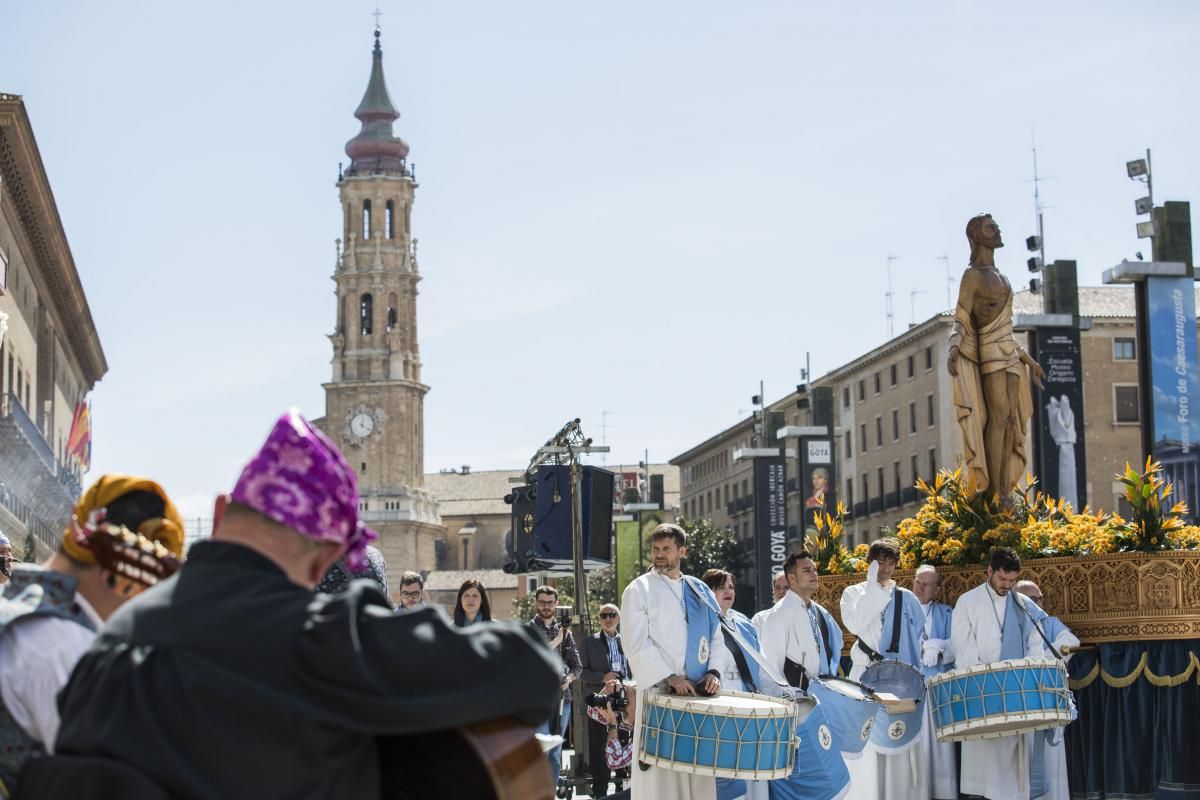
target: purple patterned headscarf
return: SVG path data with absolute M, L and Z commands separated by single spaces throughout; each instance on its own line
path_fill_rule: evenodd
M 291 409 L 279 418 L 263 446 L 243 470 L 231 495 L 232 499 L 301 534 L 316 540 L 346 544 L 344 558 L 351 569 L 360 569 L 364 563 L 366 547 L 379 536 L 359 521 L 357 482 L 355 474 L 335 445 L 323 434 L 311 425 L 296 409 Z

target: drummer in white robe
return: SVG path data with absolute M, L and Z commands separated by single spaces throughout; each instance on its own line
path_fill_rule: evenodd
M 663 523 L 652 532 L 653 569 L 632 581 L 623 593 L 621 607 L 624 650 L 641 691 L 635 715 L 631 788 L 632 800 L 716 800 L 715 778 L 655 767 L 642 770 L 639 763 L 642 715 L 652 695 L 670 692 L 686 695 L 697 694 L 693 682 L 701 680 L 706 692 L 715 693 L 721 688 L 719 673 L 707 665 L 725 663 L 725 644 L 719 631 L 718 608 L 710 590 L 697 578 L 682 575 L 679 564 L 686 553 L 686 534 L 677 524 Z M 711 620 L 704 610 L 707 606 L 694 602 L 701 589 L 712 604 Z
M 772 687 L 765 685 L 771 680 L 762 675 L 753 656 L 742 651 L 741 647 L 730 633 L 723 628 L 721 633 L 726 646 L 722 656 L 710 657 L 710 666 L 719 670 L 723 689 L 778 695 L 778 691 L 771 691 Z M 752 648 L 759 648 L 758 635 L 749 618 L 732 608 L 736 595 L 736 580 L 730 572 L 710 568 L 701 578 L 711 588 L 726 620 L 737 629 L 743 641 Z M 731 800 L 742 797 L 752 800 L 769 800 L 769 781 L 736 780 L 718 778 L 717 783 L 718 800 Z
M 1034 795 L 1034 800 L 1070 800 L 1064 736 L 1062 728 L 1039 732 L 1035 737 L 1043 749 L 1046 790 L 1043 794 Z M 1071 653 L 1063 653 L 1063 648 L 1076 648 L 1081 642 L 1057 617 L 1050 616 L 1041 622 L 1043 632 L 1066 663 L 1071 658 Z M 1039 606 L 1043 606 L 1043 595 L 1037 584 L 1029 580 L 1022 580 L 1017 583 L 1015 588 Z
M 788 582 L 783 572 L 775 573 L 772 582 L 773 600 L 773 604 L 755 614 L 751 619 L 752 624 L 756 630 L 761 634 L 765 620 L 774 609 L 775 605 L 786 595 L 788 588 Z
M 956 603 L 952 618 L 952 644 L 958 669 L 1007 660 L 1029 657 L 1043 658 L 1041 635 L 1030 618 L 1030 604 L 1012 591 L 1021 568 L 1020 557 L 1011 548 L 996 548 L 992 553 L 986 582 L 960 596 Z M 962 741 L 961 751 L 960 792 L 995 800 L 1029 800 L 1030 773 L 1028 753 L 1034 737 L 1030 733 L 986 739 Z
M 926 564 L 917 568 L 912 589 L 920 602 L 925 616 L 925 627 L 922 634 L 922 674 L 928 678 L 954 668 L 954 655 L 951 639 L 952 608 L 935 600 L 942 587 L 942 577 L 935 566 Z M 954 742 L 939 742 L 935 737 L 931 737 L 931 795 L 934 800 L 955 800 L 958 796 L 958 771 Z M 925 724 L 933 731 L 931 704 L 927 702 Z
M 785 661 L 789 659 L 802 667 L 809 678 L 837 673 L 837 665 L 841 655 L 843 636 L 832 615 L 812 598 L 818 586 L 817 567 L 806 551 L 791 553 L 785 562 L 783 574 L 788 582 L 788 590 L 766 619 L 761 635 L 762 649 L 770 664 L 778 674 L 786 674 Z
M 921 636 L 925 628 L 925 618 L 919 602 L 913 593 L 898 586 L 891 577 L 898 565 L 899 543 L 894 538 L 883 538 L 872 543 L 868 552 L 868 573 L 866 581 L 846 588 L 841 597 L 842 620 L 848 630 L 859 638 L 851 652 L 852 668 L 849 678 L 860 681 L 870 663 L 883 659 L 899 660 L 919 670 Z M 929 726 L 922 724 L 920 733 L 906 750 L 887 754 L 870 741 L 865 748 L 861 758 L 847 762 L 851 776 L 850 797 L 859 800 L 924 800 L 931 796 L 929 767 L 932 736 Z M 899 607 L 899 626 L 896 621 Z

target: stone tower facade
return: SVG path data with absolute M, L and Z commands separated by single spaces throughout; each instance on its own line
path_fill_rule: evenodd
M 332 345 L 331 378 L 326 385 L 326 414 L 320 424 L 358 471 L 362 519 L 381 535 L 377 545 L 387 560 L 390 589 L 399 591 L 399 575 L 405 570 L 433 570 L 436 566 L 435 543 L 443 531 L 436 498 L 423 488 L 423 400 L 430 387 L 421 383 L 421 364 L 417 337 L 416 304 L 420 276 L 411 225 L 411 211 L 417 184 L 407 163 L 408 145 L 393 133 L 392 124 L 400 116 L 392 104 L 384 80 L 380 34 L 377 29 L 369 85 L 355 115 L 362 123 L 361 131 L 345 145 L 351 166 L 339 175 L 338 186 L 343 228 L 333 277 L 337 299 L 336 327 L 329 337 Z

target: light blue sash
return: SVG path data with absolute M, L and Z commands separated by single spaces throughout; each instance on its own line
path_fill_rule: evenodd
M 738 611 L 731 611 L 727 618 L 730 620 L 744 640 L 753 647 L 756 651 L 761 652 L 761 644 L 756 630 L 750 620 Z M 758 665 L 754 658 L 748 654 L 744 653 L 750 677 L 755 687 L 762 687 L 762 682 Z
M 924 614 L 915 596 L 910 592 L 897 586 L 892 593 L 892 597 L 883 612 L 883 626 L 877 650 L 886 659 L 895 659 L 919 667 L 921 660 L 920 640 L 924 629 Z M 895 651 L 884 649 L 890 646 L 893 636 L 894 604 L 898 602 L 903 603 L 901 617 L 902 630 L 899 640 L 899 648 Z
M 1031 619 L 1024 609 L 1030 606 L 1029 602 L 1021 603 L 1017 599 L 1015 591 L 1010 590 L 1007 596 L 1007 604 L 1001 639 L 1000 659 L 1005 660 L 1025 658 L 1027 654 L 1026 645 L 1030 633 Z M 1037 613 L 1031 608 L 1031 613 Z M 992 600 L 989 595 L 988 602 Z
M 949 606 L 934 601 L 929 608 L 928 616 L 932 618 L 930 638 L 947 640 L 951 638 L 952 610 Z M 925 677 L 931 677 L 955 668 L 953 662 L 942 662 L 934 666 L 927 666 L 922 663 L 920 668 Z
M 720 608 L 711 589 L 700 580 L 692 576 L 684 575 L 683 579 L 686 589 L 684 593 L 684 607 L 687 624 L 687 642 L 685 656 L 685 666 L 687 678 L 694 682 L 700 680 L 708 670 L 709 657 L 714 638 L 719 635 L 720 615 Z

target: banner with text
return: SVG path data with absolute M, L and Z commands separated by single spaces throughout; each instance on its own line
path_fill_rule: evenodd
M 1045 389 L 1035 395 L 1034 426 L 1037 472 L 1040 488 L 1050 496 L 1068 500 L 1074 509 L 1081 510 L 1087 502 L 1087 495 L 1081 351 L 1079 330 L 1072 328 L 1040 328 L 1036 330 L 1035 356 L 1046 373 Z
M 781 571 L 788 553 L 787 542 L 786 472 L 784 456 L 770 456 L 754 458 L 754 494 L 756 573 L 756 592 L 760 607 L 769 607 L 772 595 L 771 582 L 775 574 Z
M 1189 277 L 1148 277 L 1146 281 L 1148 346 L 1152 393 L 1152 408 L 1149 412 L 1154 458 L 1162 464 L 1175 489 L 1175 497 L 1187 501 L 1190 519 L 1197 519 L 1200 496 L 1200 445 L 1195 414 L 1200 414 L 1200 377 L 1197 360 L 1197 330 L 1193 279 Z
M 803 542 L 807 529 L 815 527 L 816 515 L 824 512 L 835 513 L 837 500 L 835 488 L 837 484 L 832 438 L 827 436 L 820 437 L 800 437 L 801 475 L 799 488 L 803 495 L 800 541 Z

